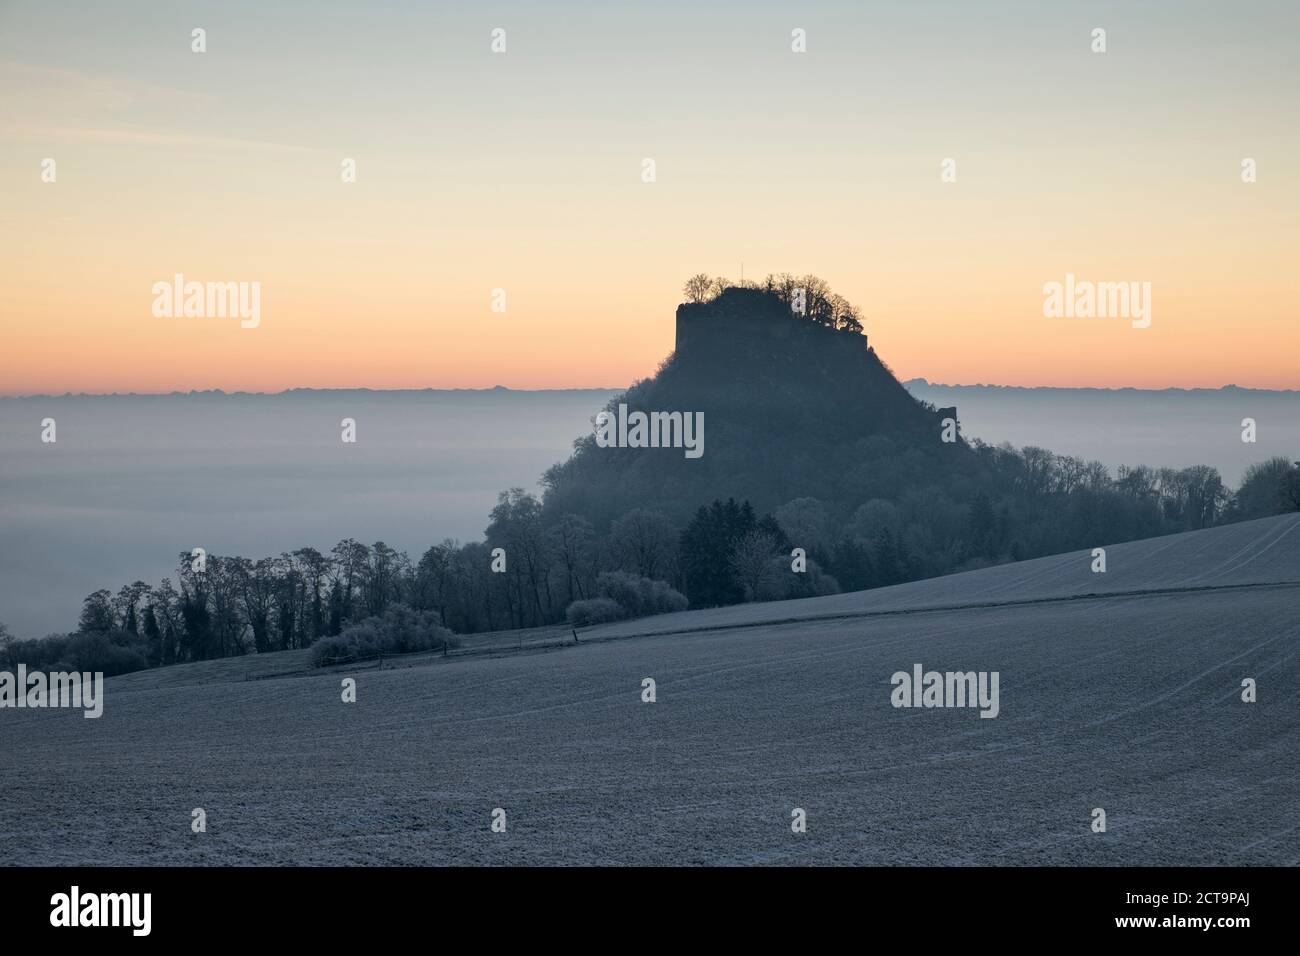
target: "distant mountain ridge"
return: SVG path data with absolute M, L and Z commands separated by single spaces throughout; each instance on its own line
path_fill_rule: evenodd
M 1221 395 L 1226 392 L 1236 392 L 1257 394 L 1300 395 L 1300 389 L 1274 389 L 1247 387 L 1230 384 L 1217 387 L 1186 387 L 1142 388 L 1131 386 L 1107 387 L 1085 386 L 1022 386 L 979 383 L 973 384 L 950 384 L 931 382 L 922 377 L 909 379 L 902 383 L 913 394 L 930 390 L 941 390 L 976 393 L 1029 392 L 1098 394 L 1119 393 L 1205 395 Z
M 0 395 L 0 401 L 44 399 L 91 398 L 127 399 L 194 398 L 207 397 L 220 398 L 253 397 L 261 398 L 322 396 L 329 397 L 357 394 L 370 396 L 463 395 L 521 394 L 562 394 L 607 393 L 618 391 L 617 387 L 516 388 L 500 385 L 478 388 L 379 388 L 357 387 L 296 387 L 267 392 L 257 391 L 211 389 L 159 392 L 126 392 L 92 393 L 87 392 L 41 393 L 17 395 Z

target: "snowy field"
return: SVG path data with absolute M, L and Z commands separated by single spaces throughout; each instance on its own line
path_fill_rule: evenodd
M 1109 547 L 1107 574 L 1091 574 L 1086 551 L 859 594 L 666 616 L 588 631 L 582 645 L 471 656 L 356 671 L 358 701 L 340 702 L 341 672 L 303 670 L 303 656 L 195 665 L 172 669 L 108 680 L 103 718 L 86 721 L 79 711 L 0 711 L 0 862 L 7 864 L 1300 864 L 1300 515 Z M 927 669 L 1000 672 L 1000 714 L 983 720 L 975 709 L 894 709 L 890 676 L 919 663 Z M 1242 679 L 1258 681 L 1258 703 L 1241 702 Z M 207 810 L 207 833 L 190 832 L 194 807 Z M 791 833 L 792 809 L 807 811 L 807 833 Z M 493 808 L 506 809 L 506 833 L 490 831 Z M 641 702 L 645 677 L 656 680 L 657 702 Z M 1090 829 L 1094 807 L 1106 811 L 1106 833 Z

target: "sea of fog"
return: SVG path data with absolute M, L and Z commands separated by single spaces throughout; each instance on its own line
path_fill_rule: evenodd
M 1202 463 L 1218 468 L 1226 484 L 1235 488 L 1249 464 L 1278 455 L 1300 460 L 1300 391 L 1269 391 L 1228 387 L 1217 389 L 1043 389 L 991 386 L 947 386 L 912 380 L 905 383 L 912 395 L 940 407 L 956 406 L 962 435 L 995 444 L 1006 441 L 1017 447 L 1035 445 L 1087 460 L 1101 460 L 1114 471 L 1121 464 L 1180 468 Z M 1249 418 L 1256 422 L 1255 443 L 1243 442 L 1242 421 Z
M 308 545 L 326 551 L 342 538 L 385 542 L 415 558 L 443 538 L 481 539 L 498 492 L 517 485 L 535 491 L 543 470 L 570 454 L 573 439 L 592 428 L 591 420 L 614 393 L 607 391 L 499 391 L 293 392 L 274 395 L 218 394 L 0 399 L 0 619 L 21 638 L 73 628 L 85 594 L 139 580 L 154 583 L 175 569 L 179 552 L 201 546 L 210 554 L 269 556 Z M 41 420 L 55 418 L 57 442 L 41 443 Z M 356 444 L 342 443 L 340 421 L 356 420 Z
M 214 554 L 273 555 L 305 545 L 326 550 L 344 537 L 385 542 L 413 556 L 444 538 L 480 539 L 499 490 L 519 486 L 534 490 L 544 469 L 568 456 L 573 439 L 591 429 L 591 419 L 614 393 L 608 390 L 496 391 L 294 392 L 275 395 L 212 394 L 0 399 L 0 620 L 22 638 L 73 628 L 84 595 L 138 580 L 154 583 L 174 570 L 179 552 L 199 546 Z M 1189 392 L 1034 390 L 936 386 L 909 382 L 914 395 L 941 406 L 956 404 L 965 436 L 1045 447 L 1110 464 L 1216 465 L 1234 485 L 1248 463 L 1276 454 L 1300 457 L 1300 394 L 1228 390 Z M 1239 421 L 1248 415 L 1259 422 L 1258 444 L 1242 444 Z M 340 421 L 347 416 L 357 421 L 357 443 L 340 442 Z M 41 420 L 56 419 L 57 442 L 41 443 Z

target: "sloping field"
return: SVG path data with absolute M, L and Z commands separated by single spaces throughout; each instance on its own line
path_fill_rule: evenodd
M 314 671 L 309 648 L 189 663 L 160 669 L 139 671 L 114 678 L 113 687 L 119 691 L 300 676 Z M 455 657 L 509 654 L 527 650 L 553 648 L 573 641 L 572 629 L 567 626 L 547 626 L 528 629 L 496 631 L 458 636 L 460 645 L 449 653 Z M 364 660 L 357 664 L 358 670 L 400 666 L 418 666 L 443 656 L 442 651 L 427 651 L 386 657 L 382 661 Z M 344 666 L 336 664 L 329 669 L 330 674 Z
M 685 612 L 606 625 L 594 633 L 610 636 L 671 632 L 708 627 L 730 627 L 768 622 L 903 612 L 929 608 L 1016 603 L 1160 590 L 1175 591 L 1279 583 L 1300 585 L 1300 517 L 1300 513 L 1104 547 L 1107 572 L 1094 574 L 1092 551 L 1073 552 L 885 588 L 801 600 L 752 604 Z
M 1088 555 L 1063 556 L 866 593 L 799 602 L 808 620 L 790 622 L 792 603 L 687 614 L 627 624 L 676 628 L 678 632 L 614 641 L 618 628 L 589 632 L 581 646 L 505 656 L 438 659 L 399 669 L 357 671 L 358 703 L 340 702 L 340 673 L 196 684 L 109 680 L 103 718 L 88 721 L 75 711 L 0 711 L 0 857 L 2 863 L 799 864 L 1297 864 L 1300 857 L 1300 586 L 1300 518 L 1292 516 L 1108 548 L 1108 574 L 1091 575 Z M 894 709 L 889 677 L 920 663 L 926 669 L 999 672 L 1000 713 L 983 720 L 975 709 Z M 1258 681 L 1258 703 L 1242 703 L 1240 684 L 1247 676 Z M 194 807 L 207 810 L 208 833 L 190 832 Z M 791 833 L 791 810 L 807 811 L 807 833 Z M 490 832 L 491 812 L 506 809 L 507 833 Z M 1091 831 L 1093 808 L 1107 812 L 1107 832 Z M 656 680 L 657 702 L 641 702 L 645 677 Z

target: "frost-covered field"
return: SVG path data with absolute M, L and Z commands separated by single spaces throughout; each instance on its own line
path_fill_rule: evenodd
M 165 672 L 108 681 L 104 717 L 86 721 L 78 711 L 0 711 L 0 860 L 5 863 L 798 864 L 1296 864 L 1300 851 L 1300 517 L 1292 516 L 1110 548 L 1107 575 L 1087 572 L 1088 555 L 1062 556 L 864 594 L 673 616 L 589 632 L 580 646 L 357 672 L 358 702 L 340 703 L 340 672 L 244 681 L 237 670 L 208 668 L 206 683 L 184 684 Z M 1001 676 L 999 717 L 981 720 L 974 709 L 893 709 L 889 676 L 917 663 L 934 670 L 997 670 Z M 208 833 L 189 830 L 194 807 L 207 810 Z M 1257 679 L 1259 702 L 1242 703 L 1240 683 Z M 508 832 L 490 832 L 491 811 L 506 809 Z M 791 833 L 790 812 L 807 810 L 807 833 Z M 1092 809 L 1107 811 L 1107 833 L 1090 831 Z M 640 700 L 645 676 L 657 681 L 657 702 Z

